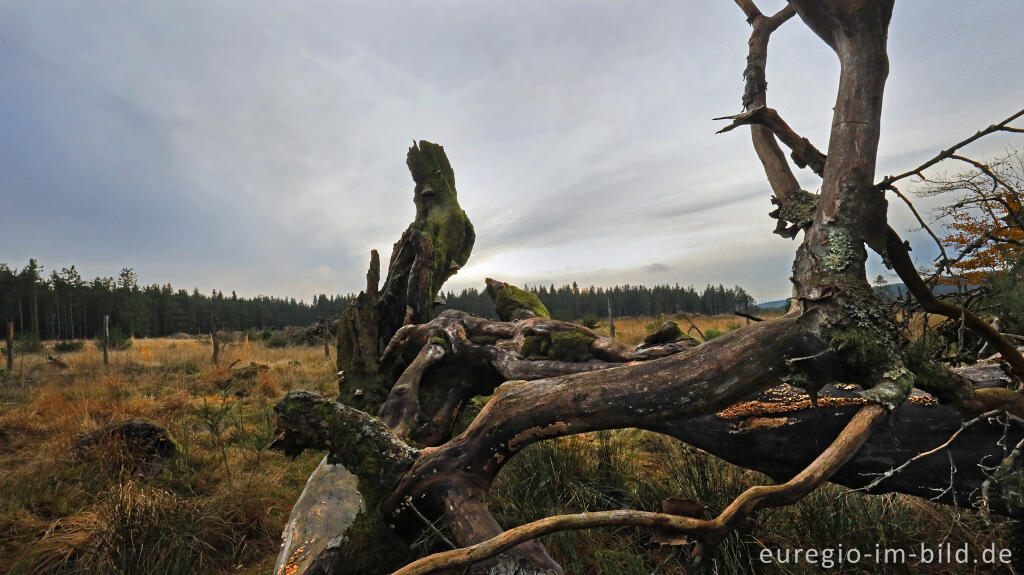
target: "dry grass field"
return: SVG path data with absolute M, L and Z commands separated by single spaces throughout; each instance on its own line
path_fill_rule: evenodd
M 210 342 L 186 337 L 135 341 L 128 350 L 112 352 L 109 367 L 91 341 L 80 351 L 58 355 L 69 367 L 59 368 L 37 353 L 18 356 L 15 369 L 23 375 L 0 379 L 0 571 L 22 574 L 186 574 L 270 573 L 288 511 L 321 456 L 309 452 L 293 461 L 267 449 L 274 430 L 273 404 L 288 390 L 302 388 L 330 396 L 335 393 L 334 364 L 319 347 L 266 347 L 263 342 L 235 341 L 223 347 L 219 367 L 212 365 Z M 714 514 L 745 487 L 768 480 L 669 439 L 648 432 L 623 430 L 563 438 L 531 446 L 505 466 L 489 496 L 492 509 L 509 526 L 557 513 L 618 508 L 655 509 L 666 496 L 692 497 L 707 503 Z M 977 548 L 1004 542 L 1004 525 L 986 526 L 970 513 L 908 497 L 847 495 L 839 487 L 827 486 L 793 507 L 766 511 L 724 542 L 716 562 L 719 573 L 818 573 L 820 568 L 803 565 L 762 565 L 757 558 L 762 548 L 884 546 L 912 549 L 924 542 L 967 543 Z M 559 533 L 544 541 L 569 572 L 637 575 L 686 573 L 676 559 L 682 548 L 652 544 L 649 532 L 634 528 Z M 144 418 L 169 429 L 181 451 L 160 475 L 143 479 L 111 460 L 75 460 L 70 447 L 78 434 L 128 418 Z M 690 328 L 683 318 L 618 318 L 619 336 L 633 343 L 668 319 Z M 742 317 L 692 318 L 706 336 L 745 324 Z M 231 377 L 230 363 L 254 361 L 267 367 L 249 378 Z M 890 567 L 842 572 L 911 572 Z M 962 572 L 936 566 L 932 573 Z M 433 543 L 428 539 L 418 543 L 426 551 Z
M 325 359 L 321 348 L 308 347 L 268 349 L 261 343 L 229 343 L 222 352 L 221 367 L 212 366 L 210 343 L 189 339 L 136 340 L 129 350 L 112 352 L 108 368 L 103 366 L 101 352 L 89 341 L 81 351 L 59 355 L 71 367 L 59 370 L 38 353 L 19 357 L 16 364 L 24 378 L 6 378 L 0 385 L 0 564 L 17 573 L 269 573 L 288 510 L 319 458 L 308 453 L 294 462 L 266 449 L 274 429 L 272 405 L 287 389 L 302 388 L 330 394 L 334 388 L 333 360 Z M 142 480 L 102 461 L 75 462 L 69 449 L 76 436 L 105 424 L 131 418 L 144 418 L 169 429 L 182 452 L 160 476 Z M 248 379 L 232 378 L 228 365 L 236 360 L 263 363 L 269 368 Z
M 667 321 L 675 321 L 683 331 L 701 341 L 701 333 L 709 339 L 735 329 L 751 321 L 737 315 L 727 315 L 705 316 L 693 314 L 667 314 L 656 317 L 625 317 L 615 318 L 616 338 L 630 344 L 638 344 L 647 335 L 651 333 Z M 608 322 L 606 318 L 602 318 L 595 330 L 602 335 L 609 336 Z M 780 316 L 782 311 L 773 311 L 769 314 L 758 312 L 760 317 L 767 319 Z

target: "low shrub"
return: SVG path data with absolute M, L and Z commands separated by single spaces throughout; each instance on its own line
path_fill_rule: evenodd
M 83 349 L 84 345 L 84 341 L 80 340 L 62 340 L 53 344 L 53 351 L 59 353 L 66 353 L 79 351 Z
M 111 350 L 126 350 L 131 348 L 132 344 L 132 340 L 130 335 L 125 333 L 120 327 L 114 326 L 109 329 L 109 345 Z M 95 344 L 98 349 L 103 349 L 104 335 L 102 330 L 95 336 Z
M 38 333 L 30 332 L 17 339 L 15 343 L 15 351 L 19 353 L 38 353 L 44 351 L 45 347 Z
M 265 339 L 265 345 L 269 348 L 283 348 L 289 346 L 289 341 L 282 332 L 273 332 L 270 336 Z

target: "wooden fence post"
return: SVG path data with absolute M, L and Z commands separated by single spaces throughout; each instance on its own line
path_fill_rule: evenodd
M 610 337 L 613 338 L 615 337 L 615 328 L 612 311 L 612 307 L 610 302 L 610 298 L 607 298 L 607 308 L 609 321 L 609 325 Z
M 325 357 L 330 359 L 330 349 L 329 344 L 330 338 L 329 323 L 325 321 L 323 328 L 323 341 Z
M 213 356 L 212 360 L 214 365 L 218 365 L 220 349 L 219 342 L 217 324 L 215 318 L 211 322 L 211 334 L 213 346 Z
M 7 359 L 6 368 L 9 373 L 13 371 L 14 363 L 13 347 L 14 345 L 14 322 L 10 321 L 7 324 L 6 342 L 7 350 Z
M 103 320 L 103 361 L 104 365 L 109 365 L 109 358 L 108 354 L 109 344 L 109 315 L 104 315 Z

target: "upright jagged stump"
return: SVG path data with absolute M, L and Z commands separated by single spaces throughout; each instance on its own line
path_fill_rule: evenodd
M 414 181 L 415 218 L 394 246 L 383 286 L 378 287 L 380 275 L 379 260 L 376 251 L 372 252 L 370 269 L 367 275 L 367 288 L 344 313 L 339 324 L 337 365 L 340 371 L 339 398 L 342 402 L 374 414 L 387 397 L 393 378 L 383 373 L 379 361 L 388 342 L 401 326 L 413 323 L 426 323 L 433 318 L 437 295 L 443 283 L 468 261 L 475 239 L 475 232 L 467 216 L 458 203 L 453 170 L 442 146 L 422 140 L 409 149 L 406 162 Z

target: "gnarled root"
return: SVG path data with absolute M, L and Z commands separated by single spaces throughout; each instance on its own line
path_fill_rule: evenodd
M 399 437 L 413 439 L 423 445 L 438 445 L 449 437 L 460 410 L 474 395 L 490 395 L 501 381 L 532 380 L 607 369 L 636 361 L 645 361 L 682 352 L 696 344 L 692 340 L 670 341 L 656 345 L 632 347 L 602 336 L 583 326 L 542 317 L 535 317 L 515 322 L 492 321 L 449 309 L 426 324 L 405 326 L 398 331 L 385 350 L 381 362 L 387 370 L 397 374 L 397 379 L 380 411 L 380 416 Z
M 513 547 L 541 536 L 563 530 L 625 525 L 657 528 L 664 531 L 690 535 L 708 543 L 716 543 L 741 521 L 761 508 L 788 505 L 797 502 L 826 480 L 850 458 L 868 438 L 875 426 L 887 416 L 887 410 L 880 405 L 871 404 L 862 408 L 850 421 L 833 443 L 806 468 L 791 480 L 781 485 L 752 487 L 739 496 L 717 517 L 711 520 L 705 520 L 668 514 L 626 510 L 574 514 L 550 517 L 506 531 L 488 540 L 469 547 L 435 554 L 418 560 L 395 572 L 394 575 L 424 575 L 442 570 L 467 566 L 491 557 Z

